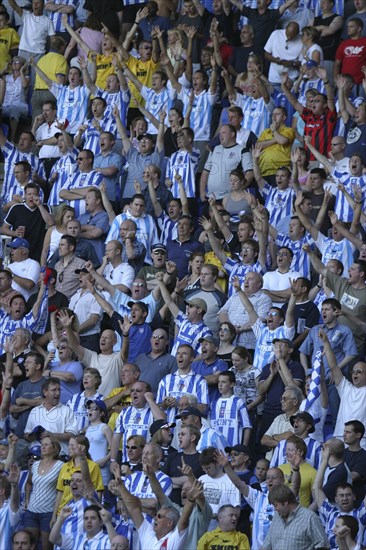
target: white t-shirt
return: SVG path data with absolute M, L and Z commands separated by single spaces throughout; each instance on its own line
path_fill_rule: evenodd
M 264 274 L 263 279 L 263 290 L 266 290 L 275 292 L 281 290 L 285 290 L 290 288 L 289 278 L 296 279 L 303 276 L 299 272 L 290 270 L 285 273 L 279 273 L 278 269 L 274 271 L 270 271 Z M 283 303 L 279 302 L 273 302 L 273 306 L 278 307 L 282 307 Z
M 27 289 L 21 286 L 13 280 L 12 284 L 12 288 L 22 294 L 26 300 L 36 291 L 36 286 L 39 278 L 40 272 L 40 266 L 38 262 L 30 258 L 29 258 L 20 262 L 13 262 L 8 266 L 14 275 L 28 279 L 33 281 L 34 285 L 31 289 Z
M 56 35 L 53 24 L 49 18 L 43 15 L 39 16 L 35 16 L 33 13 L 23 10 L 22 18 L 23 28 L 19 46 L 19 50 L 24 50 L 31 53 L 38 54 L 44 54 L 46 50 L 46 41 L 48 36 Z
M 356 387 L 344 377 L 342 377 L 341 382 L 336 387 L 341 400 L 338 412 L 334 433 L 334 437 L 343 441 L 344 426 L 345 422 L 356 419 L 366 425 L 366 386 L 360 387 L 361 388 Z M 364 436 L 360 442 L 361 447 L 366 450 L 366 437 Z
M 126 262 L 123 262 L 115 267 L 114 268 L 111 264 L 107 264 L 104 270 L 103 275 L 110 284 L 114 285 L 122 284 L 131 289 L 132 283 L 135 277 L 135 273 L 133 267 Z
M 158 540 L 153 529 L 153 526 L 145 519 L 138 529 L 138 533 L 141 547 L 142 549 L 157 550 L 161 550 L 162 548 L 165 550 L 184 550 L 185 539 L 188 531 L 187 529 L 179 533 L 177 526 L 173 531 L 172 531 Z
M 120 373 L 120 368 L 123 364 L 123 362 L 119 352 L 108 355 L 103 355 L 84 348 L 84 356 L 82 362 L 85 366 L 97 369 L 102 377 L 102 382 L 98 390 L 103 395 L 108 395 L 112 390 L 121 386 Z

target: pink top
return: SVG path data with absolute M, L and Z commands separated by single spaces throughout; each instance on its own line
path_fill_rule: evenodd
M 85 27 L 82 27 L 80 31 L 80 36 L 84 42 L 88 45 L 89 48 L 97 52 L 97 53 L 101 53 L 101 48 L 104 37 L 102 32 Z M 78 56 L 86 57 L 85 53 L 82 49 L 78 47 Z

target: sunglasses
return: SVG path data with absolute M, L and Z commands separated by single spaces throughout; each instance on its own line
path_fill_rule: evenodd
M 126 449 L 131 450 L 136 450 L 140 447 L 133 445 L 126 445 Z
M 59 283 L 62 283 L 64 278 L 64 273 L 62 273 L 64 272 L 60 273 L 58 277 Z

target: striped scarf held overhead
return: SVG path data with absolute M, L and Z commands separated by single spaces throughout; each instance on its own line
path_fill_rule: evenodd
M 321 369 L 323 350 L 323 346 L 321 346 L 317 352 L 315 356 L 311 377 L 309 391 L 306 400 L 305 406 L 305 410 L 308 411 L 315 403 L 320 398 L 321 392 L 320 386 L 321 380 Z M 315 424 L 319 422 L 321 418 L 314 419 Z

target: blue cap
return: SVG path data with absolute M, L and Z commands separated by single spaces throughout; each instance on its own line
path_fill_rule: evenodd
M 305 65 L 306 65 L 306 68 L 318 67 L 320 65 L 314 60 L 308 60 Z
M 5 438 L 4 438 L 0 440 L 0 445 L 7 446 L 9 446 L 9 443 L 7 439 Z
M 89 399 L 86 403 L 87 408 L 90 404 L 94 403 L 101 411 L 105 412 L 108 410 L 104 401 L 99 399 Z
M 13 249 L 22 247 L 25 248 L 30 249 L 30 244 L 26 239 L 19 237 L 18 237 L 14 239 L 14 240 L 7 244 L 7 247 L 13 248 Z
M 34 444 L 28 448 L 28 455 L 33 455 L 39 457 L 41 457 L 41 446 L 38 444 Z

